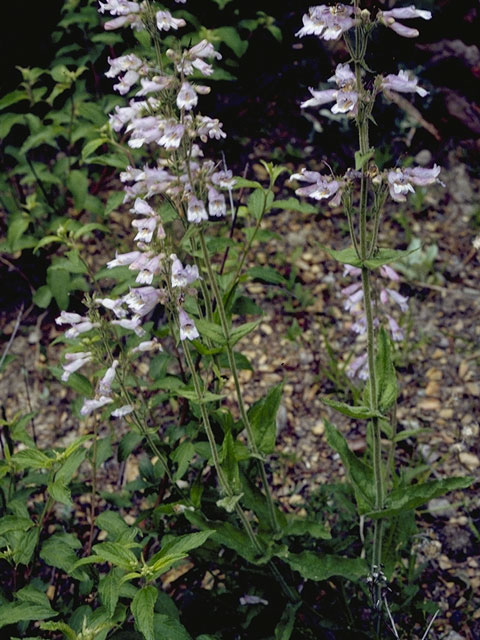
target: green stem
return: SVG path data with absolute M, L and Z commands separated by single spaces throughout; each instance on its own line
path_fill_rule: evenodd
M 378 411 L 377 386 L 375 367 L 375 341 L 374 322 L 371 298 L 371 290 L 370 275 L 368 267 L 362 265 L 361 273 L 367 331 L 367 352 L 369 375 L 369 403 L 371 409 Z M 368 106 L 362 80 L 361 55 L 365 53 L 364 35 L 361 26 L 357 24 L 355 35 L 355 67 L 356 87 L 358 95 L 358 112 L 357 121 L 360 157 L 368 152 L 369 147 L 368 122 Z M 381 433 L 379 419 L 375 416 L 372 420 L 373 436 L 373 469 L 375 488 L 375 510 L 381 510 L 384 505 L 385 492 L 382 466 Z M 361 168 L 361 186 L 359 210 L 360 252 L 362 261 L 366 260 L 369 253 L 373 248 L 379 228 L 375 229 L 371 240 L 372 244 L 367 249 L 367 178 L 365 166 Z M 380 569 L 382 554 L 382 538 L 383 534 L 382 519 L 377 519 L 374 523 L 374 530 L 372 556 L 372 574 L 374 569 Z M 381 586 L 377 584 L 374 591 L 374 606 L 381 610 Z M 359 8 L 359 1 L 355 0 L 355 7 Z
M 201 230 L 199 236 L 205 264 L 210 282 L 216 301 L 223 332 L 225 337 L 227 353 L 230 367 L 234 381 L 238 405 L 242 421 L 246 430 L 250 448 L 255 457 L 267 500 L 267 504 L 272 528 L 274 532 L 278 532 L 278 526 L 275 509 L 264 465 L 261 459 L 261 455 L 256 444 L 253 431 L 245 406 L 239 380 L 238 371 L 230 338 L 229 326 L 221 293 L 214 273 L 212 267 L 206 245 L 204 236 Z

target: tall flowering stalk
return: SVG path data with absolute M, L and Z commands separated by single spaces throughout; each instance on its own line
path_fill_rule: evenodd
M 396 386 L 385 334 L 375 329 L 380 321 L 374 313 L 371 270 L 380 267 L 381 275 L 393 282 L 399 278 L 389 264 L 399 258 L 399 252 L 378 248 L 378 235 L 383 205 L 389 194 L 395 202 L 404 202 L 408 193 L 414 191 L 414 187 L 438 183 L 439 166 L 427 169 L 417 167 L 406 169 L 396 168 L 380 173 L 372 160 L 374 152 L 369 143 L 369 123 L 377 94 L 382 91 L 409 92 L 424 97 L 428 92 L 418 85 L 417 79 L 404 71 L 375 79 L 372 88 L 368 89 L 365 83 L 365 57 L 370 33 L 377 24 L 385 25 L 401 36 L 416 37 L 419 31 L 405 26 L 397 20 L 418 18 L 431 19 L 431 12 L 418 10 L 414 7 L 380 12 L 373 19 L 369 11 L 361 9 L 359 0 L 355 0 L 352 6 L 343 5 L 311 7 L 308 14 L 303 17 L 303 26 L 297 36 L 315 35 L 326 40 L 335 40 L 343 36 L 350 55 L 350 60 L 337 66 L 335 73 L 328 81 L 336 83 L 337 88 L 318 91 L 310 88 L 311 98 L 301 104 L 302 108 L 316 107 L 333 102 L 332 112 L 354 119 L 358 132 L 358 150 L 355 155 L 355 169 L 349 169 L 343 177 L 322 175 L 317 172 L 303 170 L 291 178 L 308 184 L 297 189 L 296 193 L 319 201 L 324 200 L 335 206 L 343 203 L 348 219 L 352 248 L 342 251 L 332 251 L 332 256 L 345 264 L 347 274 L 360 275 L 361 283 L 350 285 L 343 291 L 347 298 L 346 309 L 353 309 L 362 303 L 364 316 L 353 325 L 357 333 L 367 333 L 367 349 L 365 354 L 352 363 L 351 372 L 368 380 L 368 406 L 356 408 L 333 403 L 337 409 L 350 416 L 370 418 L 372 431 L 372 455 L 374 486 L 374 511 L 379 513 L 384 509 L 386 496 L 385 471 L 382 460 L 380 418 L 395 401 L 396 391 L 389 389 L 390 398 L 385 398 L 386 378 L 390 376 L 389 387 Z M 374 522 L 371 574 L 374 585 L 374 605 L 378 611 L 382 606 L 382 518 L 377 518 Z M 383 287 L 380 296 L 380 301 L 383 305 L 391 298 L 405 310 L 408 300 L 393 289 Z M 395 341 L 403 334 L 392 316 L 387 315 L 389 328 Z M 354 205 L 353 188 L 359 184 L 358 204 Z

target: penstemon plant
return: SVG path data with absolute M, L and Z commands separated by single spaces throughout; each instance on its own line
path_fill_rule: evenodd
M 440 167 L 435 165 L 430 169 L 418 167 L 397 167 L 380 172 L 374 161 L 375 150 L 369 143 L 369 127 L 376 98 L 380 92 L 416 93 L 423 98 L 429 93 L 418 85 L 418 79 L 404 70 L 382 77 L 369 78 L 371 71 L 366 63 L 366 54 L 371 32 L 378 25 L 383 25 L 403 37 L 414 38 L 419 35 L 418 30 L 405 25 L 402 20 L 420 19 L 431 20 L 431 12 L 412 6 L 377 12 L 375 17 L 367 10 L 361 8 L 360 0 L 354 0 L 351 6 L 341 4 L 310 7 L 296 36 L 314 35 L 323 40 L 337 40 L 343 37 L 350 58 L 346 63 L 338 64 L 329 82 L 335 82 L 337 89 L 309 90 L 312 97 L 302 103 L 302 108 L 316 107 L 334 102 L 331 111 L 352 119 L 358 131 L 358 149 L 355 153 L 355 167 L 348 169 L 343 176 L 325 175 L 304 169 L 290 178 L 308 184 L 295 190 L 296 194 L 320 201 L 324 200 L 334 207 L 342 203 L 348 222 L 351 247 L 341 250 L 326 249 L 330 255 L 344 266 L 346 275 L 360 276 L 360 281 L 347 286 L 342 292 L 346 297 L 345 309 L 353 311 L 357 319 L 352 328 L 357 334 L 367 334 L 366 352 L 350 363 L 348 375 L 367 380 L 362 406 L 352 406 L 330 399 L 324 401 L 345 416 L 367 420 L 370 435 L 372 474 L 354 458 L 340 432 L 327 422 L 328 441 L 339 453 L 349 473 L 355 492 L 360 515 L 367 515 L 374 520 L 369 581 L 372 589 L 373 606 L 377 613 L 376 633 L 380 633 L 382 612 L 390 614 L 385 596 L 386 578 L 384 571 L 382 551 L 385 520 L 422 503 L 430 495 L 438 495 L 452 488 L 469 485 L 469 479 L 449 479 L 406 488 L 398 485 L 395 471 L 386 467 L 382 450 L 382 433 L 390 438 L 390 459 L 393 452 L 396 424 L 395 412 L 398 390 L 392 346 L 392 342 L 403 340 L 404 334 L 388 308 L 391 301 L 407 312 L 409 299 L 387 286 L 382 286 L 377 300 L 372 279 L 374 271 L 391 283 L 399 280 L 398 274 L 390 265 L 410 253 L 379 246 L 383 209 L 388 197 L 397 203 L 406 202 L 408 193 L 414 193 L 416 186 L 425 187 L 439 181 Z M 388 493 L 391 473 L 394 488 Z M 391 340 L 384 326 L 385 319 L 391 335 Z M 359 186 L 358 198 L 354 193 Z
M 470 485 L 469 477 L 410 483 L 395 464 L 397 382 L 393 344 L 403 333 L 388 305 L 391 301 L 405 311 L 408 301 L 394 288 L 398 277 L 391 265 L 406 253 L 380 246 L 382 210 L 388 197 L 402 203 L 414 188 L 439 182 L 440 169 L 396 168 L 381 173 L 374 164 L 368 131 L 375 100 L 380 91 L 426 93 L 405 71 L 369 82 L 365 56 L 371 31 L 379 23 L 408 38 L 418 33 L 398 20 L 430 17 L 430 13 L 412 7 L 371 14 L 355 4 L 311 7 L 298 36 L 313 35 L 329 40 L 344 37 L 350 58 L 334 70 L 335 89 L 313 90 L 304 109 L 334 102 L 332 111 L 353 119 L 360 133 L 354 168 L 339 177 L 304 169 L 290 178 L 305 183 L 296 194 L 345 208 L 352 247 L 328 252 L 359 280 L 344 289 L 346 309 L 355 312 L 354 330 L 367 336 L 367 351 L 350 365 L 349 374 L 367 381 L 361 402 L 352 406 L 327 397 L 325 403 L 349 417 L 367 422 L 368 451 L 363 460 L 354 455 L 340 431 L 326 421 L 327 438 L 347 469 L 356 504 L 348 503 L 342 484 L 331 489 L 355 515 L 336 538 L 328 529 L 326 509 L 306 516 L 287 514 L 277 505 L 270 480 L 282 383 L 248 408 L 242 389 L 240 369 L 252 367 L 237 344 L 257 328 L 258 322 L 246 320 L 259 309 L 241 290 L 249 276 L 275 283 L 271 268 L 247 268 L 252 246 L 265 235 L 261 221 L 273 208 L 305 207 L 295 199 L 275 200 L 274 187 L 284 168 L 265 163 L 269 185 L 233 176 L 224 159 L 217 161 L 205 157 L 226 135 L 219 121 L 196 111 L 220 55 L 206 38 L 182 47 L 175 36 L 185 25 L 185 13 L 176 5 L 167 7 L 152 1 L 109 0 L 98 3 L 107 31 L 130 27 L 139 46 L 134 52 L 110 59 L 107 74 L 120 96 L 128 96 L 128 106 L 117 106 L 109 118 L 110 133 L 121 136 L 129 158 L 142 158 L 120 173 L 124 204 L 128 206 L 135 246 L 124 247 L 97 274 L 82 256 L 73 234 L 63 238 L 92 282 L 84 313 L 62 311 L 56 324 L 70 326 L 59 339 L 67 345 L 62 366 L 54 370 L 60 379 L 84 396 L 74 409 L 89 431 L 65 448 L 40 451 L 25 429 L 29 416 L 9 424 L 0 469 L 4 516 L 0 519 L 0 559 L 12 569 L 8 579 L 15 593 L 13 600 L 1 595 L 0 627 L 27 629 L 30 620 L 43 630 L 71 640 L 137 638 L 154 639 L 277 638 L 331 637 L 329 616 L 313 583 L 333 584 L 346 609 L 345 630 L 356 637 L 399 637 L 387 597 L 387 585 L 399 565 L 394 536 L 398 528 L 410 534 L 413 509 L 446 491 Z M 54 510 L 69 512 L 78 495 L 89 504 L 82 538 L 65 515 L 52 527 Z M 187 612 L 191 589 L 210 591 L 208 620 L 201 604 L 201 633 Z M 114 490 L 102 490 L 100 480 L 115 452 L 121 465 Z M 372 620 L 354 619 L 348 602 L 365 594 L 361 611 L 373 610 Z M 174 601 L 165 591 L 181 575 L 191 585 Z M 124 486 L 121 475 L 138 454 L 138 478 Z M 247 613 L 230 620 L 229 589 Z M 376 297 L 374 271 L 387 282 Z M 45 566 L 54 572 L 48 589 Z M 389 440 L 388 456 L 382 447 L 382 437 Z

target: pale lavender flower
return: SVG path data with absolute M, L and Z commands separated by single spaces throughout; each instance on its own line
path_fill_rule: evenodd
M 393 30 L 400 36 L 410 38 L 419 36 L 418 30 L 413 28 L 408 27 L 397 21 L 397 19 L 408 19 L 421 18 L 427 20 L 431 20 L 431 11 L 419 10 L 413 5 L 408 7 L 398 8 L 387 11 L 379 12 L 377 15 L 377 19 L 385 25 Z
M 157 75 L 150 79 L 143 77 L 140 80 L 141 86 L 141 90 L 137 91 L 136 96 L 144 96 L 150 93 L 154 93 L 165 90 L 167 88 L 172 84 L 172 78 L 167 76 L 159 76 Z
M 188 200 L 187 217 L 189 222 L 198 224 L 204 220 L 208 220 L 208 215 L 206 211 L 204 203 L 200 200 L 193 196 Z
M 156 14 L 156 20 L 157 28 L 161 31 L 167 31 L 171 29 L 175 30 L 186 25 L 185 20 L 181 18 L 177 19 L 172 16 L 169 11 L 158 11 Z
M 418 79 L 415 77 L 410 78 L 407 72 L 402 70 L 396 75 L 390 74 L 385 77 L 382 82 L 382 89 L 392 90 L 396 92 L 403 92 L 407 93 L 412 92 L 418 93 L 421 97 L 425 97 L 429 93 L 424 89 L 418 86 L 417 87 Z
M 167 124 L 164 129 L 163 134 L 158 142 L 159 145 L 164 147 L 168 150 L 174 149 L 178 149 L 183 136 L 185 131 L 185 126 L 179 123 L 172 122 Z
M 100 304 L 114 313 L 117 318 L 121 318 L 126 317 L 127 313 L 123 307 L 123 300 L 121 299 L 100 298 L 96 298 L 95 301 L 98 304 Z
M 247 594 L 239 598 L 239 603 L 242 605 L 254 605 L 258 604 L 269 605 L 268 601 L 264 599 L 254 595 Z
M 369 376 L 368 369 L 367 355 L 366 353 L 356 358 L 348 365 L 346 373 L 349 378 L 353 378 L 358 375 L 359 378 L 363 380 L 367 380 Z
M 131 13 L 139 12 L 140 8 L 139 3 L 127 0 L 108 0 L 105 2 L 99 2 L 99 12 L 103 14 L 106 10 L 112 15 L 127 15 Z
M 162 297 L 162 291 L 150 286 L 145 286 L 132 289 L 130 291 L 124 298 L 125 302 L 132 311 L 138 316 L 143 316 L 149 313 L 158 303 Z
M 211 174 L 210 179 L 213 184 L 221 188 L 230 189 L 234 187 L 236 182 L 234 178 L 231 170 L 221 170 Z
M 110 269 L 119 266 L 127 266 L 131 264 L 139 258 L 142 254 L 138 251 L 128 252 L 129 253 L 120 254 L 116 253 L 116 258 L 106 263 L 108 268 Z
M 93 323 L 86 319 L 85 321 L 75 324 L 69 329 L 65 333 L 65 338 L 72 339 L 77 337 L 81 334 L 90 331 L 90 330 L 99 326 L 99 323 Z
M 135 347 L 131 351 L 131 353 L 142 353 L 155 350 L 163 350 L 163 348 L 156 338 L 152 338 L 154 339 L 148 341 L 144 341 L 140 343 Z
M 184 288 L 188 286 L 200 278 L 198 268 L 196 265 L 187 265 L 183 266 L 181 262 L 174 253 L 170 256 L 172 260 L 171 275 L 171 283 L 173 288 L 177 287 Z
M 313 97 L 301 103 L 301 108 L 319 106 L 336 101 L 331 110 L 335 114 L 342 113 L 347 113 L 351 112 L 352 116 L 356 114 L 358 109 L 358 94 L 355 89 L 356 85 L 355 76 L 348 64 L 338 64 L 334 76 L 328 79 L 329 82 L 335 81 L 338 85 L 338 89 L 330 89 L 317 91 L 312 88 L 308 88 Z
M 126 319 L 112 320 L 111 324 L 119 326 L 125 329 L 134 331 L 139 337 L 143 337 L 145 335 L 145 331 L 140 325 L 141 323 L 140 316 L 135 316 L 130 319 Z
M 102 407 L 113 402 L 113 398 L 106 396 L 102 396 L 92 399 L 85 399 L 82 407 L 79 413 L 83 416 L 87 416 L 97 409 Z
M 226 138 L 226 133 L 222 129 L 222 124 L 217 118 L 213 119 L 207 116 L 197 116 L 196 119 L 197 133 L 202 141 L 203 142 L 207 142 L 207 137 L 211 139 L 217 139 Z
M 195 326 L 194 322 L 182 308 L 179 311 L 180 339 L 183 341 L 187 339 L 192 340 L 199 338 L 199 333 Z
M 136 278 L 136 282 L 140 284 L 151 284 L 154 276 L 161 272 L 162 267 L 165 256 L 164 254 L 157 254 L 152 257 L 145 265 L 139 273 Z
M 112 78 L 117 76 L 122 72 L 131 70 L 138 71 L 143 64 L 141 60 L 134 54 L 128 54 L 115 58 L 108 58 L 108 62 L 110 65 L 110 69 L 105 74 L 106 77 Z
M 382 276 L 393 281 L 399 281 L 400 279 L 399 275 L 398 274 L 393 268 L 388 265 L 382 265 L 380 268 L 380 272 Z
M 179 92 L 177 96 L 176 102 L 179 109 L 184 109 L 189 111 L 198 104 L 198 98 L 197 94 L 192 86 L 187 82 L 183 82 Z
M 295 192 L 297 195 L 309 197 L 316 200 L 326 199 L 330 199 L 330 206 L 336 206 L 340 203 L 341 197 L 342 183 L 330 177 L 322 176 L 319 172 L 302 169 L 300 174 L 292 174 L 291 179 L 310 183 L 309 186 L 298 188 Z
M 395 319 L 388 314 L 386 314 L 389 327 L 393 340 L 398 342 L 404 339 L 404 333 L 395 320 Z
M 97 388 L 97 395 L 102 396 L 107 396 L 111 395 L 111 386 L 115 377 L 116 373 L 116 369 L 119 363 L 118 360 L 114 360 L 111 365 L 107 370 L 102 378 L 99 382 Z
M 86 319 L 79 314 L 71 312 L 62 311 L 59 316 L 55 319 L 56 324 L 60 325 L 67 324 L 78 324 Z
M 303 26 L 296 34 L 299 38 L 307 35 L 316 35 L 320 38 L 327 40 L 337 40 L 342 34 L 350 29 L 354 24 L 354 8 L 349 6 L 338 3 L 334 6 L 329 6 L 323 5 L 310 7 L 308 13 L 302 17 Z
M 119 78 L 119 82 L 113 85 L 113 89 L 122 95 L 124 95 L 128 93 L 132 87 L 137 81 L 139 79 L 139 75 L 136 71 L 130 70 L 123 76 Z
M 111 416 L 116 417 L 122 417 L 131 413 L 134 411 L 134 407 L 130 404 L 126 404 L 121 407 L 118 408 L 113 411 L 112 410 Z
M 212 187 L 210 187 L 208 191 L 208 203 L 209 215 L 213 217 L 222 217 L 226 215 L 226 205 L 225 196 Z
M 61 379 L 62 381 L 66 382 L 72 373 L 76 372 L 79 369 L 85 364 L 91 361 L 92 356 L 91 352 L 81 352 L 69 353 L 65 354 L 66 364 L 63 364 L 63 373 Z
M 408 297 L 403 296 L 396 291 L 389 288 L 382 288 L 380 295 L 380 299 L 383 304 L 387 304 L 389 298 L 396 304 L 400 307 L 403 312 L 408 311 Z
M 156 215 L 148 218 L 138 219 L 132 221 L 132 226 L 138 229 L 138 231 L 134 239 L 136 241 L 140 241 L 146 243 L 150 243 L 151 241 L 159 219 Z
M 440 181 L 438 177 L 441 170 L 437 164 L 431 169 L 418 167 L 403 169 L 399 168 L 389 171 L 387 177 L 390 195 L 395 202 L 405 202 L 407 193 L 415 191 L 413 185 L 420 186 L 426 186 Z

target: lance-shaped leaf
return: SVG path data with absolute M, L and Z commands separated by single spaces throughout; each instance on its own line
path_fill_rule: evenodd
M 353 487 L 360 515 L 362 515 L 372 510 L 375 501 L 374 492 L 374 480 L 372 468 L 359 459 L 349 448 L 344 436 L 329 422 L 325 419 L 325 425 L 328 444 L 339 454 L 346 469 Z
M 139 546 L 132 543 L 106 542 L 94 545 L 93 550 L 98 558 L 98 562 L 109 562 L 114 565 L 126 570 L 135 570 L 138 566 L 138 560 L 132 551 L 127 547 L 134 546 Z
M 265 397 L 256 402 L 248 411 L 248 416 L 253 432 L 255 443 L 259 451 L 265 454 L 269 454 L 274 451 L 276 436 L 276 416 L 280 405 L 283 389 L 283 382 L 270 390 Z
M 470 486 L 476 480 L 472 477 L 456 477 L 444 479 L 435 480 L 407 487 L 400 487 L 392 491 L 387 498 L 384 509 L 380 511 L 370 511 L 367 515 L 374 519 L 395 516 L 418 507 L 432 499 L 440 496 L 452 490 L 464 489 Z
M 135 626 L 144 636 L 146 640 L 155 640 L 154 629 L 154 607 L 157 597 L 157 589 L 152 586 L 145 586 L 137 592 L 131 603 L 131 610 L 135 620 Z
M 395 370 L 391 356 L 390 340 L 385 329 L 381 327 L 378 333 L 377 344 L 377 350 L 375 364 L 375 368 L 377 380 L 377 393 L 378 405 L 381 412 L 387 411 L 396 401 L 398 391 Z
M 333 576 L 341 576 L 351 580 L 356 580 L 368 574 L 369 569 L 365 560 L 361 558 L 346 558 L 338 555 L 322 554 L 309 551 L 304 551 L 298 554 L 291 553 L 288 551 L 276 554 L 287 562 L 291 568 L 299 572 L 304 578 L 316 581 L 321 581 L 326 580 Z
M 162 549 L 158 552 L 149 560 L 148 564 L 154 571 L 158 571 L 163 567 L 187 556 L 189 551 L 199 547 L 215 532 L 211 529 L 205 529 L 205 530 L 167 540 L 162 546 Z
M 323 403 L 333 408 L 340 413 L 356 419 L 368 419 L 374 417 L 382 417 L 382 414 L 378 411 L 367 406 L 351 406 L 333 399 L 327 398 L 322 398 Z
M 290 640 L 294 628 L 296 613 L 302 603 L 289 603 L 285 608 L 282 613 L 279 623 L 275 626 L 275 640 Z

